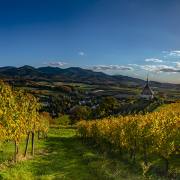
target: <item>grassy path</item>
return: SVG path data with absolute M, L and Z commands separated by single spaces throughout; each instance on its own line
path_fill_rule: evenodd
M 96 178 L 96 169 L 94 169 L 88 165 L 89 163 L 88 161 L 94 158 L 95 162 L 97 158 L 95 154 L 91 153 L 87 148 L 82 145 L 80 141 L 76 136 L 74 129 L 51 129 L 48 139 L 43 144 L 44 147 L 42 151 L 38 152 L 34 159 L 20 162 L 17 164 L 0 171 L 0 179 L 11 179 L 15 180 L 15 179 L 19 180 L 28 179 L 26 180 L 33 179 L 70 179 L 74 180 L 89 179 L 99 179 L 98 177 Z
M 76 138 L 76 133 L 74 129 L 54 129 L 56 128 L 50 130 L 49 136 L 47 140 L 41 145 L 43 147 L 41 151 L 37 152 L 35 158 L 28 160 L 20 162 L 5 169 L 0 171 L 0 179 L 27 180 L 41 179 L 44 180 L 58 179 L 77 180 L 94 180 L 119 179 L 143 179 L 136 174 L 128 174 L 125 166 L 116 167 L 116 163 L 113 161 L 111 162 L 103 157 L 103 156 L 98 154 L 81 143 L 77 136 Z

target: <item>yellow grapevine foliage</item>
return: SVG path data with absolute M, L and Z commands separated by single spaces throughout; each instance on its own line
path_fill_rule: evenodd
M 134 115 L 122 116 L 114 118 L 107 118 L 100 120 L 86 121 L 82 121 L 78 123 L 78 133 L 84 140 L 91 139 L 97 144 L 102 145 L 106 144 L 111 146 L 112 148 L 121 150 L 123 149 L 126 151 L 135 153 L 137 152 L 144 153 L 145 157 L 149 153 L 155 153 L 166 159 L 168 159 L 172 154 L 179 153 L 180 143 L 180 103 L 175 103 L 167 105 L 156 112 L 148 113 L 144 115 Z
M 26 134 L 27 130 L 32 128 L 33 121 L 36 121 L 38 115 L 37 108 L 38 104 L 36 101 L 36 106 L 34 106 L 31 99 L 34 98 L 29 95 L 24 94 L 23 92 L 19 91 L 18 92 L 12 91 L 11 87 L 1 82 L 0 85 L 0 124 L 5 132 L 6 136 L 5 137 L 6 140 L 12 140 L 16 142 L 18 144 L 22 138 L 27 135 Z
M 22 139 L 32 132 L 34 133 L 42 129 L 41 126 L 44 128 L 44 122 L 39 118 L 44 118 L 39 115 L 39 113 L 40 105 L 35 97 L 22 91 L 15 91 L 8 85 L 0 81 L 0 140 L 1 142 L 6 141 L 13 141 L 15 142 L 15 146 L 18 148 L 18 145 Z M 18 149 L 17 150 L 18 153 Z
M 40 131 L 47 134 L 49 129 L 49 123 L 51 119 L 50 115 L 48 115 L 50 114 L 46 112 L 42 112 L 40 115 L 41 119 L 40 117 L 40 125 L 38 129 Z

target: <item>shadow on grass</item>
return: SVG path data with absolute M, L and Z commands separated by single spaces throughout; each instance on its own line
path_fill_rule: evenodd
M 142 171 L 140 165 L 135 163 L 130 162 L 127 157 L 117 152 L 108 151 L 107 146 L 102 150 L 89 142 L 85 144 L 83 144 L 81 139 L 75 135 L 76 131 L 72 128 L 50 128 L 50 135 L 45 142 L 43 140 L 43 149 L 40 150 L 34 158 L 28 161 L 21 162 L 6 171 L 0 172 L 0 178 L 9 177 L 5 179 L 11 179 L 11 178 L 19 180 L 20 179 L 27 179 L 25 180 L 38 179 L 49 180 L 54 179 L 85 180 L 120 180 L 124 179 L 129 180 L 137 180 L 144 179 L 142 176 Z M 153 179 L 157 179 L 156 177 Z
M 71 137 L 50 137 L 47 139 L 46 146 L 46 151 L 45 151 L 38 157 L 36 162 L 33 162 L 33 168 L 34 174 L 36 177 L 51 176 L 51 178 L 56 179 L 72 179 L 76 180 L 83 179 L 98 179 L 96 178 L 95 178 L 93 172 L 89 171 L 88 167 L 87 169 L 88 162 L 83 159 L 84 154 L 87 153 L 87 149 L 82 145 L 80 140 L 77 136 L 73 136 Z
M 138 175 L 139 168 L 134 165 L 130 165 L 126 161 L 119 163 L 117 158 L 113 157 L 105 156 L 101 153 L 95 150 L 91 147 L 87 145 L 82 143 L 81 139 L 69 130 L 66 130 L 60 134 L 56 133 L 58 134 L 49 137 L 46 142 L 46 150 L 34 161 L 32 165 L 33 171 L 34 176 L 40 179 L 61 179 L 84 180 L 91 180 L 89 179 L 97 180 L 101 180 L 124 179 L 135 179 L 139 179 L 139 173 Z M 68 136 L 68 131 L 70 133 Z M 131 171 L 128 170 L 131 169 Z

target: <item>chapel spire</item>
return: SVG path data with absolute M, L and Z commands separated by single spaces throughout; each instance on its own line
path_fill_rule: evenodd
M 146 83 L 141 93 L 141 98 L 149 100 L 154 98 L 154 93 L 150 87 L 149 82 L 149 74 L 147 74 L 147 78 Z

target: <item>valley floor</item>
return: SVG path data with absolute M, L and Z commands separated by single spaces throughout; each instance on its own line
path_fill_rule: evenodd
M 5 168 L 0 169 L 0 179 L 27 180 L 41 179 L 44 180 L 60 179 L 75 180 L 98 180 L 115 179 L 119 180 L 123 179 L 127 179 L 131 180 L 136 179 L 144 179 L 140 174 L 142 173 L 135 166 L 129 167 L 129 165 L 124 162 L 119 162 L 114 159 L 110 159 L 99 153 L 92 148 L 87 147 L 86 145 L 82 144 L 81 140 L 77 137 L 75 129 L 71 128 L 51 128 L 48 138 L 41 146 L 41 150 L 36 152 L 36 156 L 32 159 L 22 161 L 14 165 L 9 166 Z

